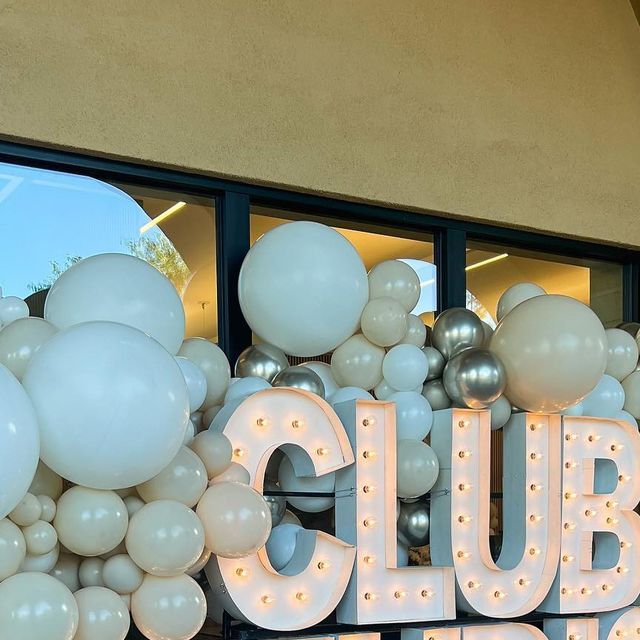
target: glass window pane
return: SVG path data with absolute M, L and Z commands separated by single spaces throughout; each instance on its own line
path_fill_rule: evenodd
M 495 327 L 497 303 L 501 295 L 508 287 L 520 282 L 532 282 L 541 286 L 549 293 L 571 296 L 590 306 L 606 327 L 613 327 L 622 322 L 622 265 L 598 261 L 577 259 L 478 242 L 468 242 L 466 259 L 467 307 L 479 313 L 482 319 Z
M 112 185 L 88 177 L 0 163 L 0 283 L 6 295 L 15 295 L 26 299 L 33 315 L 42 315 L 47 290 L 59 275 L 78 260 L 97 254 L 112 252 L 136 255 L 160 270 L 172 281 L 182 298 L 187 318 L 187 336 L 197 335 L 215 339 L 217 335 L 217 319 L 215 265 L 215 221 L 212 201 L 185 195 L 123 185 Z

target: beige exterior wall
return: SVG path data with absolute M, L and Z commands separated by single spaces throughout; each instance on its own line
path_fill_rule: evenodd
M 628 0 L 185 0 L 181 3 L 165 0 L 0 0 L 0 135 L 215 174 L 418 209 L 432 209 L 472 218 L 640 246 L 640 29 Z

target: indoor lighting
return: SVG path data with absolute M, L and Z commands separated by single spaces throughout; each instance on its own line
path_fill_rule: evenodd
M 487 259 L 472 264 L 465 267 L 465 271 L 468 271 L 479 268 L 498 261 L 507 258 L 509 254 L 507 253 L 503 253 Z
M 183 201 L 179 201 L 141 227 L 140 230 L 140 234 L 144 234 L 152 228 L 158 225 L 172 215 L 176 213 L 182 209 L 187 203 Z

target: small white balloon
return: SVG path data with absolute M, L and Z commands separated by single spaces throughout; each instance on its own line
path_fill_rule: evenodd
M 32 555 L 42 555 L 50 552 L 56 545 L 58 541 L 56 530 L 50 523 L 39 519 L 38 521 L 22 529 L 26 544 L 27 554 Z
M 433 413 L 430 405 L 426 398 L 419 393 L 412 391 L 405 391 L 401 392 L 396 392 L 388 396 L 387 400 L 396 404 L 396 436 L 398 440 L 407 439 L 413 439 L 422 440 L 427 436 L 431 429 L 433 421 Z
M 209 480 L 221 474 L 230 466 L 232 457 L 232 445 L 228 438 L 222 433 L 207 430 L 200 433 L 193 439 L 189 446 L 198 456 L 204 464 Z
M 146 504 L 142 499 L 135 495 L 130 495 L 123 498 L 127 511 L 129 518 L 130 518 Z
M 430 490 L 436 482 L 439 472 L 439 464 L 437 456 L 430 446 L 418 440 L 407 440 L 398 440 L 397 447 L 397 495 L 401 498 L 411 498 L 421 496 Z
M 302 526 L 299 518 L 291 511 L 287 508 L 279 526 L 286 524 L 295 524 L 299 526 Z
M 361 319 L 361 330 L 366 339 L 377 346 L 388 347 L 397 344 L 406 336 L 408 328 L 407 312 L 399 301 L 387 297 L 371 299 L 364 308 Z
M 29 317 L 29 308 L 25 301 L 20 298 L 13 296 L 7 296 L 9 297 L 0 298 L 0 327 L 6 327 L 15 321 Z
M 280 524 L 272 529 L 270 536 L 266 543 L 266 550 L 270 563 L 276 571 L 279 571 L 287 565 L 294 555 L 296 545 L 297 533 L 304 529 L 300 526 L 295 524 Z
M 638 422 L 628 411 L 622 410 L 612 416 L 612 418 L 626 422 L 627 422 L 634 427 L 638 429 Z
M 206 565 L 209 561 L 212 554 L 210 550 L 205 547 L 202 553 L 196 562 L 187 569 L 186 574 L 194 577 L 203 570 Z
M 392 388 L 384 378 L 374 389 L 373 391 L 376 399 L 382 401 L 387 400 L 392 394 L 397 393 L 397 390 Z
M 584 415 L 596 417 L 610 417 L 622 410 L 625 400 L 625 393 L 623 388 L 619 381 L 612 376 L 605 373 L 595 387 L 582 401 Z
M 187 358 L 178 355 L 175 359 L 182 372 L 187 388 L 189 399 L 190 413 L 197 411 L 203 404 L 207 394 L 207 381 L 203 372 L 198 365 Z
M 41 514 L 40 518 L 46 522 L 52 522 L 55 516 L 56 510 L 56 504 L 54 500 L 50 497 L 46 495 L 38 495 L 37 498 L 40 503 L 41 507 Z
M 278 482 L 281 488 L 285 492 L 321 492 L 332 493 L 335 489 L 335 473 L 329 473 L 315 477 L 298 477 L 289 457 L 285 456 L 280 465 L 278 476 Z M 287 496 L 287 502 L 302 511 L 313 513 L 325 511 L 334 505 L 334 497 L 307 497 Z
M 232 461 L 227 468 L 223 472 L 218 474 L 211 479 L 210 485 L 222 482 L 235 482 L 247 485 L 250 483 L 250 475 L 247 469 L 243 466 Z
M 51 498 L 52 500 L 57 501 L 62 494 L 63 490 L 63 483 L 62 478 L 48 467 L 40 460 L 37 467 L 35 475 L 29 488 L 29 493 L 36 495 L 45 495 Z
M 224 398 L 224 404 L 240 401 L 259 391 L 271 388 L 271 384 L 265 379 L 255 376 L 250 376 L 238 379 L 235 383 L 229 386 Z
M 401 567 L 408 566 L 409 562 L 409 548 L 405 545 L 399 542 L 397 544 L 397 567 Z
M 20 501 L 8 515 L 9 519 L 21 527 L 29 526 L 39 520 L 42 514 L 42 505 L 36 496 L 30 493 L 26 493 Z
M 0 363 L 8 368 L 18 380 L 22 380 L 25 371 L 29 361 L 42 345 L 57 332 L 57 328 L 48 322 L 40 318 L 26 317 L 14 321 L 0 331 Z
M 498 322 L 516 306 L 522 302 L 536 296 L 545 295 L 546 291 L 541 287 L 534 283 L 525 283 L 516 283 L 508 288 L 501 296 L 498 302 L 496 315 Z
M 183 439 L 183 446 L 188 446 L 195 436 L 196 434 L 196 429 L 194 424 L 191 419 L 187 422 L 187 427 Z
M 390 386 L 400 391 L 409 391 L 415 388 L 424 382 L 428 374 L 428 361 L 421 349 L 414 345 L 408 344 L 402 344 L 394 347 L 387 353 L 382 364 L 382 371 L 384 378 Z
M 79 613 L 78 627 L 73 640 L 124 640 L 130 627 L 130 618 L 128 608 L 118 594 L 108 588 L 100 587 L 88 587 L 78 590 L 74 595 Z
M 607 358 L 606 373 L 621 381 L 634 371 L 638 363 L 639 351 L 637 342 L 628 332 L 617 328 L 612 328 L 605 331 L 608 347 Z M 2 335 L 0 332 L 0 341 Z
M 91 557 L 81 561 L 79 568 L 79 580 L 82 587 L 99 586 L 104 586 L 103 571 L 105 560 L 97 557 Z
M 17 573 L 26 555 L 26 546 L 25 539 L 19 527 L 7 518 L 0 520 L 0 582 L 9 577 Z
M 66 585 L 69 590 L 74 593 L 81 588 L 79 576 L 79 569 L 82 558 L 76 554 L 66 553 L 60 553 L 57 562 L 49 574 Z
M 506 396 L 502 395 L 486 407 L 491 411 L 491 430 L 495 431 L 503 427 L 510 419 L 512 411 L 510 402 Z
M 413 314 L 408 314 L 407 319 L 407 330 L 404 336 L 400 342 L 402 344 L 411 344 L 419 347 L 420 348 L 424 347 L 427 336 L 427 328 L 426 326 L 420 317 Z
M 49 573 L 55 566 L 59 558 L 60 548 L 59 544 L 57 544 L 52 550 L 47 553 L 38 555 L 33 555 L 27 554 L 20 567 L 20 572 L 34 572 Z
M 203 413 L 202 418 L 202 425 L 204 430 L 208 429 L 218 412 L 222 409 L 222 405 L 215 405 L 210 407 Z
M 339 388 L 327 401 L 333 406 L 339 403 L 357 399 L 370 400 L 374 399 L 370 393 L 361 388 L 348 386 L 348 387 Z
M 129 594 L 137 590 L 142 583 L 144 574 L 141 568 L 126 554 L 118 554 L 106 560 L 102 568 L 102 578 L 106 587 L 121 595 L 125 594 Z

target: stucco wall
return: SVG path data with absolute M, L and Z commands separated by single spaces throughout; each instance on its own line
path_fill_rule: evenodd
M 640 246 L 640 29 L 628 0 L 228 0 L 110 0 L 0 0 L 0 135 L 234 177 L 422 209 L 434 209 L 463 216 Z

